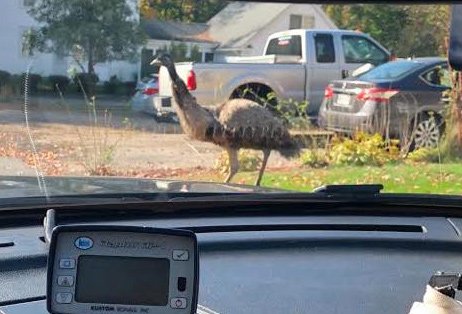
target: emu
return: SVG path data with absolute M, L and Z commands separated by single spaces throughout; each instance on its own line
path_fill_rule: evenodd
M 176 103 L 175 109 L 182 128 L 187 135 L 194 139 L 213 143 L 225 149 L 229 157 L 229 174 L 224 182 L 229 183 L 239 169 L 238 151 L 243 148 L 263 151 L 263 160 L 255 185 L 260 185 L 271 151 L 276 149 L 286 158 L 297 156 L 301 150 L 290 135 L 289 131 L 282 121 L 270 111 L 256 102 L 245 99 L 231 99 L 213 109 L 206 108 L 198 104 L 187 88 L 185 83 L 177 74 L 174 62 L 168 54 L 160 53 L 152 63 L 166 67 L 172 82 L 172 93 Z

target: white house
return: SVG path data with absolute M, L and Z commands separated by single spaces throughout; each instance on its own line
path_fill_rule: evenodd
M 220 43 L 216 48 L 214 52 L 214 61 L 223 61 L 226 56 L 246 56 L 261 55 L 263 51 L 268 36 L 276 32 L 292 29 L 307 28 L 337 29 L 336 25 L 329 19 L 322 9 L 320 5 L 308 4 L 272 3 L 244 2 L 232 2 L 212 18 L 208 23 L 207 31 L 199 37 Z
M 248 2 L 232 2 L 220 12 L 213 17 L 208 23 L 204 24 L 154 20 L 143 22 L 142 26 L 149 38 L 144 50 L 154 54 L 157 50 L 174 43 L 185 43 L 189 55 L 194 47 L 198 47 L 202 55 L 202 61 L 209 62 L 213 61 L 218 62 L 224 61 L 227 56 L 246 56 L 262 54 L 267 37 L 273 33 L 280 31 L 297 28 L 315 28 L 332 29 L 336 27 L 323 11 L 320 5 L 306 4 L 266 3 Z M 27 9 L 35 0 L 1 0 L 0 22 L 0 69 L 16 74 L 25 72 L 30 64 L 32 72 L 45 76 L 53 74 L 66 75 L 73 62 L 71 58 L 62 58 L 53 54 L 38 54 L 31 58 L 22 55 L 22 33 L 32 27 L 38 27 L 37 22 L 27 14 Z M 113 75 L 124 81 L 131 81 L 140 75 L 140 62 L 117 61 L 103 64 L 96 64 L 95 70 L 101 81 L 106 81 Z M 131 7 L 135 18 L 140 19 L 136 0 L 126 0 Z M 143 55 L 141 62 L 143 66 L 149 62 L 150 55 Z
M 157 50 L 169 47 L 172 43 L 177 44 L 184 43 L 187 49 L 186 56 L 190 58 L 193 47 L 196 47 L 202 53 L 202 61 L 206 61 L 207 54 L 212 53 L 219 44 L 219 43 L 199 36 L 208 30 L 208 25 L 203 23 L 187 23 L 172 21 L 162 21 L 154 19 L 142 22 L 142 27 L 148 38 L 144 48 L 150 50 L 155 54 Z
M 54 54 L 38 54 L 31 58 L 27 57 L 22 54 L 22 36 L 24 32 L 32 27 L 38 26 L 37 22 L 27 14 L 27 8 L 36 0 L 1 0 L 0 21 L 0 70 L 4 70 L 14 74 L 24 73 L 30 64 L 31 72 L 46 76 L 53 74 L 67 75 L 68 70 L 72 63 L 71 58 L 62 58 Z M 95 70 L 102 81 L 108 80 L 110 76 L 117 75 L 119 79 L 127 81 L 133 81 L 139 70 L 139 62 L 133 63 L 121 61 L 104 64 L 97 64 Z M 134 17 L 139 18 L 137 7 L 137 0 L 127 0 L 132 8 Z

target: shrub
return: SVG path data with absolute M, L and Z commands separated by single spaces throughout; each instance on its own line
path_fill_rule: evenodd
M 28 82 L 28 89 L 29 93 L 36 94 L 38 91 L 38 86 L 39 84 L 42 80 L 42 76 L 38 74 L 28 73 L 30 74 L 23 73 L 21 77 L 21 82 L 23 86 L 21 86 L 21 93 L 24 93 L 26 81 L 26 77 L 28 77 L 27 84 Z
M 66 91 L 70 83 L 70 79 L 66 76 L 60 75 L 51 75 L 48 77 L 48 81 L 51 86 L 52 86 L 52 90 L 55 92 L 61 91 L 62 92 Z
M 18 95 L 23 94 L 24 90 L 24 79 L 23 75 L 19 75 L 15 74 L 16 75 L 11 75 L 10 82 L 9 84 L 14 94 Z
M 136 85 L 137 85 L 136 81 L 126 81 L 128 82 L 124 82 L 125 90 L 125 94 L 126 96 L 130 96 L 134 94 L 136 90 Z
M 439 149 L 437 148 L 420 148 L 410 153 L 409 153 L 407 157 L 408 160 L 415 162 L 420 162 L 439 163 L 441 160 L 441 153 Z
M 247 150 L 240 150 L 238 155 L 239 165 L 239 171 L 255 171 L 259 169 L 261 165 L 262 161 L 261 157 L 258 156 L 256 152 Z M 228 155 L 224 150 L 219 156 L 215 164 L 215 169 L 222 173 L 227 173 L 229 170 L 229 160 Z
M 393 142 L 387 142 L 378 134 L 371 135 L 360 132 L 353 136 L 353 138 L 343 139 L 334 139 L 330 154 L 331 162 L 337 165 L 364 165 L 381 166 L 386 163 L 393 161 L 397 161 L 399 158 L 399 149 L 397 143 Z
M 117 77 L 118 76 L 114 75 L 110 77 L 109 81 L 104 82 L 103 87 L 104 85 L 104 93 L 109 94 L 114 94 L 119 90 L 122 83 Z
M 77 87 L 78 92 L 85 92 L 87 95 L 92 96 L 95 94 L 96 89 L 96 85 L 99 81 L 99 77 L 95 74 L 87 73 L 78 73 L 74 78 L 74 83 Z
M 5 86 L 9 84 L 11 80 L 11 74 L 9 72 L 0 70 L 0 87 L 1 87 Z
M 300 156 L 300 163 L 304 166 L 308 166 L 314 168 L 321 168 L 325 167 L 329 165 L 329 160 L 328 155 L 325 150 L 317 149 L 312 149 L 308 150 L 305 150 Z

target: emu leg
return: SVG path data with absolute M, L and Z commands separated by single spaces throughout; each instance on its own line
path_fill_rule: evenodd
M 271 152 L 271 150 L 263 150 L 263 158 L 261 167 L 259 173 L 258 177 L 255 183 L 256 186 L 260 186 L 261 180 L 263 176 L 264 172 L 266 168 L 267 162 Z
M 231 148 L 227 148 L 227 151 L 229 159 L 229 173 L 225 181 L 225 183 L 229 183 L 234 176 L 238 171 L 239 169 L 238 150 L 233 149 Z

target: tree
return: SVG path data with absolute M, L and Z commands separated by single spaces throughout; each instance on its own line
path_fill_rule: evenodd
M 403 28 L 407 23 L 408 18 L 407 13 L 402 6 L 382 4 L 356 4 L 352 5 L 325 5 L 325 11 L 339 28 L 358 30 L 368 34 L 381 43 L 389 49 L 394 51 L 399 50 L 399 41 Z
M 142 16 L 147 19 L 156 18 L 163 20 L 174 20 L 186 22 L 197 22 L 201 23 L 206 22 L 217 13 L 225 7 L 228 1 L 222 0 L 140 0 L 140 5 Z
M 446 55 L 445 41 L 448 34 L 450 17 L 448 5 L 437 5 L 433 6 L 423 5 L 409 5 L 405 7 L 408 17 L 408 22 L 400 34 L 398 44 L 400 48 L 399 51 L 401 55 L 406 56 L 416 56 L 414 57 L 429 56 Z
M 72 56 L 79 65 L 82 71 L 94 75 L 94 64 L 110 61 L 131 59 L 137 55 L 138 49 L 144 40 L 138 21 L 138 16 L 129 5 L 126 0 L 37 0 L 34 5 L 29 8 L 28 12 L 41 26 L 35 29 L 27 31 L 24 35 L 24 46 L 29 55 L 33 49 L 43 52 L 52 52 L 62 56 Z
M 389 49 L 394 51 L 399 57 L 420 56 L 433 56 L 445 54 L 444 43 L 448 32 L 449 12 L 449 5 L 398 5 L 376 4 L 354 4 L 352 5 L 325 5 L 324 8 L 329 17 L 341 28 L 360 30 L 370 35 L 380 42 Z

